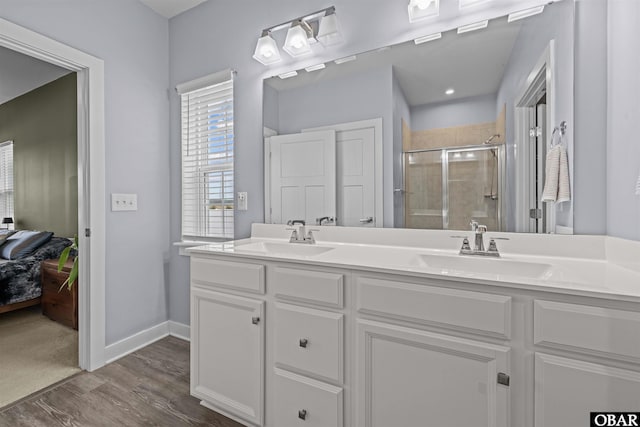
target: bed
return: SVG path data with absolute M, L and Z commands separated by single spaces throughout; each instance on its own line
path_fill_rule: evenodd
M 41 261 L 48 259 L 58 259 L 63 249 L 72 243 L 68 238 L 52 237 L 28 255 L 20 259 L 10 260 L 0 258 L 0 313 L 3 313 L 39 304 L 41 295 L 40 268 Z

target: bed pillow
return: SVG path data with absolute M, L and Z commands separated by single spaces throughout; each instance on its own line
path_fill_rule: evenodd
M 13 230 L 1 230 L 0 233 L 0 246 L 1 246 L 16 232 Z
M 50 240 L 54 233 L 45 231 L 40 232 L 36 231 L 29 231 L 27 232 L 22 232 L 19 238 L 9 238 L 7 242 L 0 248 L 0 256 L 5 259 L 10 260 L 17 260 L 28 256 L 42 245 Z

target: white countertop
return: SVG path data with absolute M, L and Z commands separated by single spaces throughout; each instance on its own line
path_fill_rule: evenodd
M 498 259 L 459 255 L 458 250 L 463 236 L 472 237 L 472 232 L 418 230 L 370 229 L 339 227 L 322 227 L 315 233 L 317 244 L 289 243 L 286 226 L 254 224 L 251 238 L 223 243 L 213 243 L 188 249 L 188 254 L 212 254 L 247 259 L 282 261 L 328 267 L 333 267 L 473 283 L 495 286 L 640 302 L 640 243 L 603 236 L 567 236 L 488 233 L 488 237 L 509 238 L 508 242 L 499 239 L 498 244 L 502 257 Z

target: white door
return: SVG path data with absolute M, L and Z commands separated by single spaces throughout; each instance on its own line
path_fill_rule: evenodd
M 576 427 L 589 425 L 590 412 L 602 411 L 613 412 L 637 412 L 640 407 L 640 372 L 628 370 L 551 355 L 536 353 L 535 360 L 535 427 L 559 426 Z
M 323 217 L 336 217 L 336 144 L 335 131 L 331 130 L 275 136 L 269 138 L 270 146 L 270 184 L 271 222 L 279 224 L 298 219 L 304 220 L 309 224 L 315 224 L 317 219 Z
M 191 288 L 191 394 L 205 401 L 208 405 L 239 417 L 253 424 L 262 425 L 263 419 L 264 385 L 263 380 L 264 372 L 264 301 L 225 294 L 198 288 Z
M 337 155 L 337 225 L 357 227 L 358 226 L 376 227 L 375 203 L 374 138 L 374 127 L 356 130 L 342 131 L 336 131 Z
M 459 427 L 463 426 L 486 427 L 508 427 L 509 407 L 509 386 L 497 384 L 498 373 L 508 374 L 509 359 L 509 348 L 430 332 L 365 320 L 359 320 L 357 326 L 357 357 L 356 366 L 357 426 L 376 427 L 417 427 Z

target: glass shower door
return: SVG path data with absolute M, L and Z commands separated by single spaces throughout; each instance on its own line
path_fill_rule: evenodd
M 497 148 L 453 149 L 445 150 L 446 161 L 443 173 L 444 179 L 443 223 L 445 229 L 452 229 L 467 230 L 472 219 L 486 226 L 489 231 L 500 231 L 499 192 L 498 180 L 499 176 L 499 161 Z
M 443 229 L 443 154 L 442 150 L 404 153 L 405 177 L 405 227 L 409 228 L 430 229 Z

